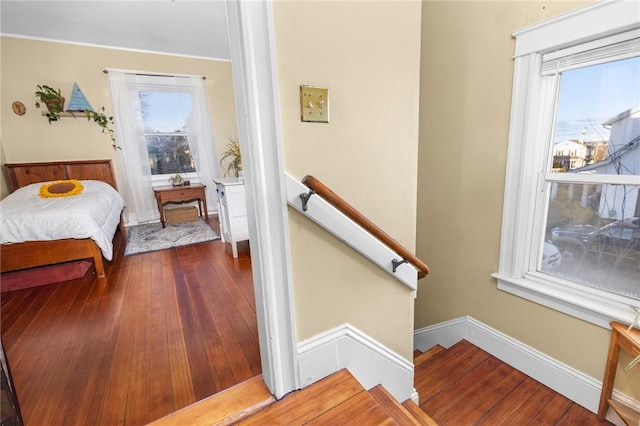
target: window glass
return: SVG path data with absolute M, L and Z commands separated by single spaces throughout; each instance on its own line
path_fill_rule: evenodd
M 551 186 L 551 192 L 546 225 L 546 241 L 542 256 L 541 270 L 550 275 L 624 296 L 640 299 L 640 220 L 636 214 L 623 214 L 619 217 L 609 211 L 611 205 L 622 205 L 611 201 L 627 199 L 637 200 L 639 188 L 631 185 L 598 185 L 554 182 Z
M 640 56 L 562 72 L 560 82 L 556 126 L 554 134 L 553 172 L 605 174 L 629 174 L 638 175 L 640 166 L 640 150 L 636 149 L 640 135 Z
M 165 175 L 179 173 L 187 173 L 196 171 L 189 144 L 189 140 L 192 136 L 187 133 L 188 121 L 192 119 L 192 105 L 190 93 L 172 92 L 138 91 L 141 109 L 146 143 L 152 175 Z
M 570 281 L 622 295 L 640 299 L 640 231 L 639 225 L 640 207 L 640 185 L 626 184 L 604 184 L 599 176 L 605 175 L 624 176 L 639 176 L 640 169 L 640 58 L 636 57 L 567 71 L 561 74 L 551 167 L 546 174 L 548 182 L 545 246 L 541 254 L 540 268 L 544 272 Z M 562 173 L 570 180 L 570 173 L 591 177 L 591 183 L 553 182 L 553 174 Z M 549 262 L 549 255 L 560 253 L 559 261 Z

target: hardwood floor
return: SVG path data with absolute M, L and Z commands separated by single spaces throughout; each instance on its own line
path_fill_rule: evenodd
M 107 283 L 100 284 L 91 273 L 80 279 L 2 294 L 1 325 L 2 339 L 12 371 L 26 426 L 63 425 L 139 425 L 146 424 L 255 376 L 261 373 L 255 309 L 248 243 L 239 244 L 239 259 L 232 259 L 230 246 L 219 241 L 125 257 L 123 236 L 117 235 L 114 261 L 106 265 Z M 416 356 L 415 387 L 420 396 L 420 408 L 441 425 L 599 425 L 595 415 L 464 340 L 446 350 L 436 349 Z M 286 421 L 288 414 L 284 412 L 283 424 L 295 424 Z M 218 231 L 218 224 L 212 219 L 212 226 Z M 295 392 L 284 399 L 295 399 Z
M 426 351 L 425 356 L 418 354 L 415 361 L 415 387 L 420 396 L 420 408 L 433 418 L 439 425 L 558 425 L 612 425 L 608 422 L 598 422 L 596 415 L 468 342 L 463 340 L 445 350 L 436 349 L 431 357 Z
M 132 256 L 123 256 L 125 242 L 120 234 L 116 235 L 114 260 L 107 267 L 107 283 L 99 284 L 92 269 L 81 279 L 2 294 L 1 330 L 3 341 L 11 369 L 26 426 L 60 425 L 143 425 L 261 373 L 257 328 L 248 243 L 240 243 L 238 259 L 232 259 L 230 245 L 216 241 Z M 218 232 L 218 223 L 212 218 L 211 224 Z
M 380 384 L 367 390 L 346 370 L 339 371 L 297 392 L 292 392 L 275 402 L 262 383 L 252 379 L 153 423 L 153 426 L 197 425 L 350 425 L 423 425 L 427 426 L 448 425 L 462 426 L 485 425 L 507 425 L 511 426 L 530 425 L 611 425 L 607 422 L 599 422 L 595 415 L 464 340 L 445 350 L 438 346 L 424 353 L 417 351 L 414 357 L 416 367 L 415 384 L 422 402 L 420 408 L 410 399 L 398 403 Z

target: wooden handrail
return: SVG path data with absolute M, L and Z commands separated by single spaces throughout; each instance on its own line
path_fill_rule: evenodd
M 349 204 L 320 181 L 312 176 L 308 175 L 303 178 L 302 183 L 308 187 L 340 211 L 394 251 L 409 263 L 418 269 L 418 279 L 425 277 L 429 272 L 429 267 L 422 261 L 413 254 Z

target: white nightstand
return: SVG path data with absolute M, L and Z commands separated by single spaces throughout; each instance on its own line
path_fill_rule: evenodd
M 237 242 L 248 240 L 249 236 L 248 227 L 244 186 L 244 182 L 238 178 L 218 178 L 213 180 L 216 186 L 216 192 L 220 222 L 221 238 L 223 242 L 230 242 L 234 259 L 238 256 L 237 249 Z

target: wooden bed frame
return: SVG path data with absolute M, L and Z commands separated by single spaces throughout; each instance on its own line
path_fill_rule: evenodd
M 0 272 L 7 272 L 89 258 L 93 259 L 98 278 L 105 278 L 102 254 L 99 248 L 91 238 L 86 239 L 68 239 L 48 241 L 38 241 L 0 245 Z M 57 180 L 71 179 L 84 180 L 99 180 L 108 183 L 117 190 L 111 160 L 89 160 L 85 161 L 70 161 L 4 164 L 11 192 L 29 184 Z

